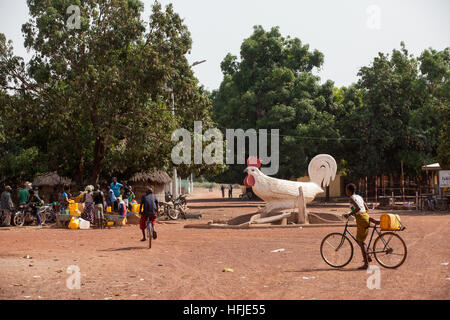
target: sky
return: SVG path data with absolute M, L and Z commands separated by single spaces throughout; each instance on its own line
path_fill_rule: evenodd
M 206 89 L 213 90 L 219 87 L 223 77 L 220 67 L 220 63 L 228 52 L 239 57 L 241 43 L 252 34 L 254 25 L 262 25 L 266 30 L 279 25 L 282 36 L 298 37 L 304 44 L 309 44 L 311 50 L 317 49 L 324 54 L 324 63 L 321 69 L 316 72 L 324 82 L 329 79 L 334 81 L 336 86 L 347 86 L 358 80 L 357 73 L 360 68 L 371 63 L 378 52 L 389 53 L 395 48 L 400 48 L 400 42 L 404 41 L 409 52 L 417 56 L 425 49 L 430 47 L 440 50 L 450 46 L 450 0 L 336 0 L 226 0 L 159 0 L 163 6 L 173 2 L 175 10 L 183 19 L 191 33 L 193 46 L 188 59 L 191 63 L 201 60 L 208 61 L 193 68 L 195 75 Z M 0 0 L 0 32 L 13 41 L 16 54 L 27 59 L 32 55 L 24 49 L 21 25 L 28 20 L 28 9 L 25 0 Z M 145 5 L 144 20 L 148 21 L 153 0 L 142 0 Z

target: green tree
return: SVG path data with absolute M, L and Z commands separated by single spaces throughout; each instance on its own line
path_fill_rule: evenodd
M 298 38 L 282 37 L 277 26 L 266 32 L 261 26 L 255 26 L 253 34 L 242 42 L 240 59 L 230 54 L 225 57 L 221 65 L 224 79 L 219 89 L 213 92 L 213 118 L 221 128 L 264 129 L 280 129 L 280 169 L 277 176 L 285 178 L 294 178 L 304 174 L 310 159 L 318 153 L 336 149 L 339 133 L 335 129 L 333 112 L 336 112 L 333 95 L 334 82 L 319 83 L 319 77 L 313 75 L 313 70 L 321 67 L 323 63 L 323 54 L 316 50 L 310 52 L 309 45 L 303 44 Z M 234 182 L 242 179 L 242 166 L 233 166 L 226 174 L 216 178 Z
M 158 168 L 170 169 L 171 132 L 180 126 L 192 127 L 193 120 L 204 117 L 209 124 L 211 104 L 207 95 L 199 86 L 185 56 L 191 48 L 190 34 L 179 15 L 173 11 L 173 5 L 168 5 L 164 10 L 158 2 L 154 3 L 149 21 L 145 24 L 141 17 L 144 5 L 138 0 L 109 0 L 105 1 L 81 0 L 74 1 L 62 0 L 39 1 L 29 0 L 30 20 L 22 27 L 26 48 L 32 50 L 34 55 L 28 64 L 12 54 L 12 44 L 1 35 L 0 85 L 4 93 L 12 91 L 23 102 L 9 109 L 8 120 L 15 119 L 14 125 L 8 121 L 8 134 L 24 138 L 26 146 L 37 146 L 49 169 L 56 169 L 63 175 L 74 176 L 79 183 L 86 179 L 97 183 L 104 168 L 108 169 L 106 176 L 115 175 L 129 176 L 137 171 Z M 80 29 L 68 27 L 66 10 L 71 5 L 78 5 L 80 10 Z M 166 85 L 174 89 L 176 116 L 172 117 L 170 96 L 165 90 Z

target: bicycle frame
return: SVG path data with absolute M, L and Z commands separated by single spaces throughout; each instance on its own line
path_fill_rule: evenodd
M 389 244 L 389 240 L 387 243 L 382 237 L 381 240 L 383 241 L 384 245 L 384 249 L 381 251 L 371 251 L 370 248 L 375 232 L 377 233 L 379 237 L 382 235 L 382 231 L 380 231 L 376 225 L 369 225 L 368 229 L 369 228 L 373 228 L 368 244 L 366 246 L 366 253 L 369 254 L 379 253 L 387 251 L 386 250 L 386 248 Z M 357 243 L 359 244 L 357 240 L 353 235 L 348 229 L 348 220 L 347 222 L 344 231 L 343 236 L 349 234 L 352 239 Z M 343 237 L 340 244 L 339 245 L 336 249 L 336 251 L 340 249 L 344 242 L 344 237 Z

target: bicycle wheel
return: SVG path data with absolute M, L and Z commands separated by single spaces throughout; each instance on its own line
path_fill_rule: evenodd
M 375 258 L 379 264 L 386 268 L 396 268 L 403 264 L 406 258 L 407 254 L 407 248 L 402 238 L 398 235 L 392 232 L 387 232 L 380 235 L 375 241 L 373 247 L 374 254 Z
M 336 268 L 340 268 L 345 266 L 352 260 L 353 254 L 353 246 L 349 239 L 344 235 L 340 233 L 331 233 L 326 236 L 322 241 L 320 248 L 321 255 L 325 262 L 329 265 Z

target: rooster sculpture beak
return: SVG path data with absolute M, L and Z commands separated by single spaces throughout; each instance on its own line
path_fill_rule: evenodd
M 244 172 L 245 173 L 247 173 L 248 169 L 249 168 L 244 169 L 243 173 Z

